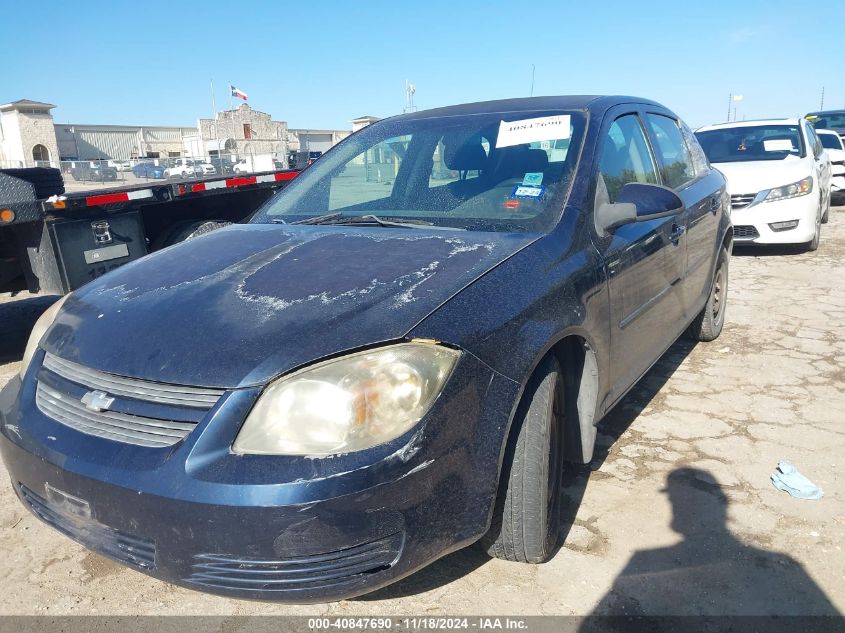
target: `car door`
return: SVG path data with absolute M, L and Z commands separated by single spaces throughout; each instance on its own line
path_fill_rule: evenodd
M 618 227 L 605 236 L 595 234 L 594 239 L 602 258 L 608 282 L 611 318 L 610 329 L 612 364 L 612 387 L 607 402 L 615 401 L 640 377 L 678 335 L 683 316 L 683 300 L 679 295 L 679 281 L 683 275 L 683 231 L 678 230 L 684 214 L 680 209 L 679 214 L 647 221 L 633 222 Z M 603 125 L 598 144 L 599 155 L 596 171 L 596 207 L 604 202 L 613 203 L 624 184 L 631 182 L 659 184 L 660 180 L 657 164 L 642 121 L 637 112 L 626 112 L 614 116 Z
M 690 130 L 685 136 L 683 123 L 667 111 L 647 111 L 644 116 L 659 165 L 663 184 L 673 189 L 684 202 L 685 209 L 684 218 L 678 218 L 678 230 L 686 232 L 683 249 L 679 246 L 673 249 L 673 256 L 681 257 L 683 270 L 678 298 L 682 300 L 681 309 L 684 321 L 688 323 L 699 310 L 699 304 L 710 287 L 710 278 L 715 256 L 715 236 L 717 232 L 723 192 L 714 183 L 715 179 L 707 179 L 711 167 Z M 692 147 L 701 151 L 697 161 L 693 156 Z

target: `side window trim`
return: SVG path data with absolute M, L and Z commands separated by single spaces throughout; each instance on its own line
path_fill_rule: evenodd
M 598 181 L 602 177 L 601 168 L 601 161 L 603 156 L 604 142 L 615 122 L 624 117 L 631 116 L 635 117 L 645 140 L 647 151 L 655 174 L 656 184 L 663 185 L 661 170 L 646 126 L 643 118 L 641 108 L 636 104 L 626 104 L 611 109 L 606 113 L 601 125 L 596 143 L 596 151 L 593 165 L 592 188 L 592 197 L 594 204 L 598 194 Z

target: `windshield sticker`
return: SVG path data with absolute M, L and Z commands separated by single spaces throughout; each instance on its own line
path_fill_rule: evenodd
M 570 115 L 557 115 L 555 116 L 541 117 L 507 122 L 501 120 L 495 148 L 509 147 L 523 144 L 561 139 L 570 139 Z
M 764 140 L 763 143 L 765 151 L 793 151 L 794 149 L 791 139 L 772 139 L 770 140 Z
M 543 178 L 543 172 L 529 172 L 524 175 L 522 185 L 531 185 L 538 186 L 542 184 Z
M 542 198 L 545 190 L 545 186 L 535 186 L 517 185 L 514 189 L 510 197 L 513 198 L 527 198 L 538 199 Z

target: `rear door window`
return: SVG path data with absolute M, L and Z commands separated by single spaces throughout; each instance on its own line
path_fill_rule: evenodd
M 656 151 L 661 160 L 661 168 L 664 184 L 669 187 L 677 189 L 692 181 L 695 177 L 692 156 L 684 140 L 677 121 L 669 117 L 655 114 L 647 114 L 646 118 L 650 129 L 656 142 Z

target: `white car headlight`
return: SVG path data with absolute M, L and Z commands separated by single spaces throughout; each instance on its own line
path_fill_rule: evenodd
M 46 332 L 53 323 L 57 315 L 63 304 L 70 295 L 66 295 L 57 301 L 41 315 L 34 325 L 27 343 L 22 360 L 20 375 L 23 378 L 31 363 L 33 357 L 39 346 L 41 340 Z
M 767 202 L 775 201 L 802 196 L 811 193 L 813 189 L 813 182 L 812 177 L 807 177 L 797 182 L 781 187 L 771 189 L 764 200 Z
M 429 342 L 408 342 L 357 353 L 321 363 L 286 376 L 270 384 L 261 395 L 243 425 L 233 445 L 233 451 L 240 454 L 327 455 L 363 450 L 399 437 L 420 421 L 441 391 L 460 355 L 458 351 Z

